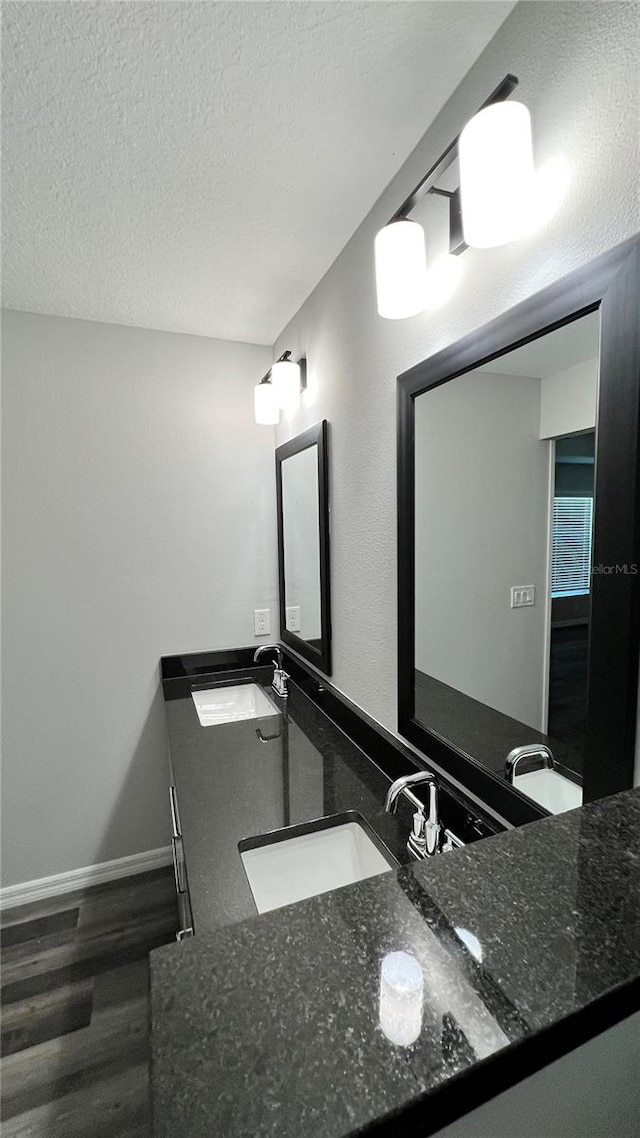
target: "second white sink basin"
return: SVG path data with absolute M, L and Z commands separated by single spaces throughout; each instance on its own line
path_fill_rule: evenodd
M 556 771 L 548 769 L 542 769 L 521 775 L 516 775 L 513 783 L 514 787 L 554 814 L 560 813 L 582 805 L 582 787 L 572 782 Z
M 247 683 L 225 686 L 221 686 L 206 690 L 192 691 L 192 696 L 201 726 L 206 726 L 277 715 L 279 711 L 261 688 L 256 683 L 248 682 Z
M 299 833 L 305 827 L 295 827 L 297 834 L 286 838 L 286 831 L 240 843 L 240 853 L 258 912 L 263 913 L 388 871 L 393 867 L 391 861 L 385 857 L 357 819 L 350 817 L 345 821 L 321 821 L 311 832 Z

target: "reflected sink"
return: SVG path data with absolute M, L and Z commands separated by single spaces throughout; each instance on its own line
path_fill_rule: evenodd
M 200 724 L 206 726 L 278 715 L 279 711 L 260 687 L 253 682 L 226 686 L 222 685 L 212 689 L 191 691 L 192 696 L 197 712 Z
M 556 771 L 549 769 L 543 769 L 516 776 L 513 782 L 514 787 L 554 814 L 573 809 L 582 805 L 582 787 L 570 781 Z
M 396 866 L 391 856 L 383 854 L 364 820 L 354 810 L 343 814 L 302 825 L 297 825 L 256 838 L 251 838 L 239 843 L 240 854 L 258 912 L 263 913 L 388 871 Z

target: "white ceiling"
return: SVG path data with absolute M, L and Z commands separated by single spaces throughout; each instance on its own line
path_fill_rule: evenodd
M 317 283 L 511 9 L 514 2 L 295 2 L 287 3 L 145 2 L 21 3 L 3 4 L 3 116 L 4 304 L 11 308 L 271 344 Z
M 541 379 L 564 371 L 588 360 L 595 360 L 599 358 L 600 314 L 596 311 L 569 323 L 520 347 L 490 362 L 483 370 L 490 373 L 510 375 Z

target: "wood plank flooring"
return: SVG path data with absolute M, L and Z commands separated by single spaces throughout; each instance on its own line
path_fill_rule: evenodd
M 0 927 L 2 959 L 1 1005 L 0 1118 L 3 1138 L 151 1138 L 149 1094 L 149 951 L 173 940 L 179 924 L 173 874 L 171 867 L 3 912 Z

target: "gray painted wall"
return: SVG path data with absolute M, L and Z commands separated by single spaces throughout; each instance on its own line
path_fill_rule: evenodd
M 274 430 L 253 424 L 253 386 L 271 362 L 268 348 L 82 321 L 6 312 L 3 323 L 3 408 L 5 479 L 3 489 L 3 661 L 4 683 L 3 760 L 3 885 L 14 884 L 163 846 L 169 841 L 164 717 L 157 663 L 162 654 L 254 643 L 253 607 L 271 607 L 273 631 L 277 614 Z
M 579 431 L 594 429 L 596 425 L 599 359 L 582 362 L 556 374 L 545 376 L 542 380 L 540 431 L 540 438 L 553 438 Z
M 331 422 L 332 578 L 334 682 L 342 691 L 390 729 L 396 726 L 396 376 L 639 230 L 640 212 L 637 183 L 639 152 L 637 117 L 631 109 L 638 93 L 637 58 L 640 34 L 635 4 L 571 1 L 551 4 L 528 2 L 518 4 L 321 282 L 279 338 L 275 355 L 289 347 L 295 357 L 307 355 L 309 388 L 300 411 L 277 431 L 280 442 L 325 417 Z M 532 112 L 538 162 L 563 152 L 570 166 L 572 181 L 569 196 L 556 218 L 536 234 L 499 249 L 464 253 L 464 276 L 456 296 L 437 312 L 398 322 L 381 320 L 376 313 L 373 262 L 373 237 L 508 70 L 520 77 L 519 95 Z
M 474 371 L 420 395 L 416 401 L 415 445 L 416 459 L 416 668 L 538 731 L 544 728 L 550 473 L 549 443 L 539 439 L 541 385 L 538 379 Z M 534 607 L 511 609 L 511 587 L 532 584 L 537 591 Z

